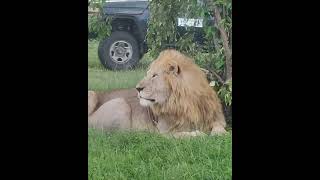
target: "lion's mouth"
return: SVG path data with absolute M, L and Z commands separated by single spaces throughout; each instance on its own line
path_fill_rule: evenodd
M 153 102 L 155 102 L 155 99 L 143 98 L 145 97 L 139 96 L 140 98 Z

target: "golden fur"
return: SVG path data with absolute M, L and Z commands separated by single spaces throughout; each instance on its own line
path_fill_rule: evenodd
M 158 58 L 151 64 L 146 76 L 136 86 L 138 92 L 132 89 L 127 91 L 131 93 L 115 95 L 113 98 L 122 98 L 133 108 L 133 103 L 135 109 L 131 109 L 132 114 L 128 117 L 124 117 L 125 121 L 130 121 L 133 125 L 137 120 L 141 123 L 148 123 L 148 126 L 140 125 L 135 127 L 144 127 L 144 129 L 149 129 L 151 120 L 156 120 L 158 124 L 154 124 L 155 129 L 163 133 L 170 133 L 179 134 L 183 136 L 191 136 L 203 134 L 202 132 L 214 134 L 219 134 L 227 132 L 224 130 L 226 124 L 220 101 L 216 93 L 210 86 L 203 71 L 188 57 L 175 50 L 166 50 L 161 52 Z M 99 106 L 104 103 L 108 103 L 112 105 L 110 101 L 112 97 L 103 99 L 101 95 L 90 98 L 88 93 L 89 102 L 94 102 L 94 100 L 100 102 Z M 113 112 L 116 110 L 121 110 L 121 106 L 118 101 L 117 107 L 114 107 Z M 98 117 L 101 119 L 108 119 L 108 117 Z M 106 93 L 102 96 L 109 96 L 110 93 Z M 135 110 L 141 111 L 134 114 Z M 142 122 L 140 118 L 145 118 Z M 107 109 L 103 109 L 106 111 L 111 111 Z M 136 103 L 140 101 L 140 105 Z M 94 110 L 90 110 L 95 114 Z M 90 105 L 91 109 L 93 105 Z M 140 116 L 135 115 L 140 114 Z M 116 93 L 117 91 L 112 92 Z M 89 104 L 88 109 L 89 112 Z

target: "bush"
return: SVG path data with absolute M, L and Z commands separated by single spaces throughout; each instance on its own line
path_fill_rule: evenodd
M 102 6 L 105 1 L 103 0 L 91 0 L 90 2 L 92 3 L 87 7 L 94 10 L 98 10 L 97 11 L 96 13 L 88 14 L 88 39 L 96 39 L 100 40 L 110 35 L 111 31 L 111 26 L 110 19 L 104 19 L 104 17 L 102 11 Z

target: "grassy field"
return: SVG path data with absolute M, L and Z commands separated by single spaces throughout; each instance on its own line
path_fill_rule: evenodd
M 159 135 L 142 132 L 137 133 L 129 132 L 111 132 L 107 133 L 89 129 L 88 140 L 88 176 L 90 180 L 133 179 L 144 179 L 148 180 L 159 179 L 207 179 L 220 180 L 231 179 L 232 170 L 231 166 L 232 152 L 231 154 L 232 144 L 231 132 L 229 135 L 216 137 L 200 137 L 191 139 L 179 140 L 163 138 Z M 130 71 L 121 71 L 115 72 L 104 70 L 100 64 L 97 55 L 97 42 L 89 42 L 88 66 L 89 82 L 88 89 L 93 90 L 105 90 L 134 87 L 139 80 L 143 77 L 147 66 L 151 59 L 147 55 L 142 59 L 137 69 Z

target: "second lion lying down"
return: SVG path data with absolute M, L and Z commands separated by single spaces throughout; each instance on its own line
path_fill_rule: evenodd
M 198 66 L 194 64 L 190 58 L 174 50 L 164 50 L 159 56 L 150 66 L 145 77 L 137 84 L 136 89 L 126 89 L 107 92 L 100 92 L 88 91 L 88 123 L 89 127 L 97 128 L 107 130 L 115 129 L 124 130 L 145 130 L 167 134 L 171 134 L 176 137 L 180 137 L 202 135 L 206 133 L 217 134 L 226 133 L 225 128 L 226 124 L 220 101 L 215 91 L 209 85 L 205 75 Z

